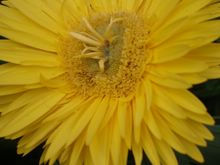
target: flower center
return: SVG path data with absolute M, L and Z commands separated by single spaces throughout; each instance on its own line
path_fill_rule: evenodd
M 146 66 L 150 56 L 148 54 L 148 45 L 147 47 L 149 33 L 147 23 L 141 17 L 134 14 L 126 13 L 118 13 L 116 14 L 96 15 L 88 19 L 84 18 L 82 19 L 81 23 L 73 26 L 68 36 L 60 39 L 61 43 L 59 53 L 63 59 L 64 65 L 67 70 L 67 78 L 74 90 L 85 96 L 110 96 L 116 98 L 130 97 L 134 92 L 138 83 L 144 76 Z
M 101 72 L 104 72 L 105 68 L 105 64 L 108 60 L 110 48 L 110 46 L 116 38 L 118 36 L 111 36 L 111 29 L 114 23 L 121 21 L 123 20 L 121 18 L 115 19 L 111 18 L 109 25 L 107 26 L 103 35 L 99 34 L 91 25 L 86 18 L 83 18 L 83 22 L 85 23 L 87 29 L 89 30 L 90 34 L 86 32 L 71 32 L 70 34 L 75 38 L 84 43 L 84 48 L 81 53 L 82 54 L 74 57 L 77 58 L 89 58 L 98 60 L 98 64 Z

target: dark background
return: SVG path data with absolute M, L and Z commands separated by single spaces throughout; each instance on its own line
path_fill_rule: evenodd
M 16 154 L 16 147 L 17 141 L 12 141 L 8 140 L 0 139 L 0 165 L 38 165 L 40 156 L 42 152 L 42 146 L 40 146 L 33 151 L 31 153 L 24 157 L 21 156 Z M 190 90 L 199 97 L 206 106 L 207 107 L 210 114 L 216 118 L 217 124 L 220 124 L 219 122 L 220 116 L 220 80 L 211 80 L 207 82 L 200 85 L 195 86 Z M 202 150 L 205 155 L 206 163 L 205 165 L 218 165 L 218 162 L 220 162 L 220 157 L 219 159 L 220 151 L 220 139 L 216 139 L 216 141 L 209 144 L 210 147 L 215 146 L 215 150 L 206 149 L 202 149 Z M 182 165 L 194 165 L 199 164 L 187 158 L 182 156 L 179 156 L 178 158 Z M 134 163 L 133 158 L 131 154 L 129 154 L 128 163 L 130 165 L 134 165 Z M 220 133 L 220 127 L 216 128 L 210 128 Z M 143 162 L 144 165 L 148 164 L 148 161 L 146 157 Z M 0 39 L 4 39 L 1 37 L 0 35 Z M 4 62 L 0 61 L 0 64 Z M 215 42 L 220 42 L 220 40 L 218 41 Z M 1 3 L 2 0 L 0 0 Z

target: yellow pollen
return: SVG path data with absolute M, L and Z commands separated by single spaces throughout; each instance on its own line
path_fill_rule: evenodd
M 116 98 L 130 98 L 136 89 L 137 85 L 143 78 L 145 76 L 147 63 L 150 57 L 148 53 L 148 38 L 149 36 L 148 25 L 143 18 L 135 14 L 127 13 L 116 13 L 114 14 L 100 14 L 92 16 L 89 19 L 83 18 L 81 22 L 72 26 L 72 28 L 68 36 L 60 38 L 60 46 L 59 53 L 63 59 L 63 64 L 67 71 L 67 75 L 66 77 L 70 83 L 71 87 L 80 94 L 84 96 L 110 96 Z

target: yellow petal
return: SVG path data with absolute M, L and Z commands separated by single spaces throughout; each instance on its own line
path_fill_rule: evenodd
M 178 134 L 189 141 L 198 145 L 205 146 L 206 144 L 206 143 L 202 137 L 198 136 L 196 135 L 198 134 L 194 133 L 192 128 L 187 124 L 187 120 L 183 120 L 175 118 L 176 117 L 173 117 L 167 113 L 165 112 L 160 111 L 159 113 L 160 113 L 163 118 L 164 118 L 171 129 Z
M 187 116 L 187 117 L 195 121 L 209 125 L 214 125 L 215 123 L 215 121 L 212 117 L 212 116 L 207 113 L 205 114 L 199 114 L 188 111 L 185 111 L 185 112 Z
M 65 71 L 60 68 L 48 68 L 42 67 L 26 66 L 22 66 L 10 64 L 5 64 L 0 66 L 0 74 L 1 78 L 0 81 L 0 85 L 19 85 L 30 84 L 39 83 L 41 79 L 41 76 L 45 77 L 47 79 L 55 78 L 56 77 L 63 74 L 64 72 Z
M 208 80 L 207 79 L 207 78 L 204 77 L 199 74 L 201 73 L 197 74 L 180 74 L 180 75 L 184 81 L 185 80 L 187 83 L 192 84 L 197 84 L 202 83 Z
M 121 145 L 122 141 L 121 140 L 120 131 L 118 127 L 117 120 L 117 118 L 114 119 L 112 124 L 113 124 L 112 138 L 111 151 L 111 156 L 113 164 L 114 165 L 118 165 L 119 163 L 121 149 Z
M 31 20 L 29 19 L 20 12 L 13 7 L 8 8 L 8 7 L 1 5 L 0 8 L 0 15 L 1 19 L 0 22 L 5 25 L 6 25 L 12 29 L 19 31 L 26 32 L 27 34 L 31 34 L 34 36 L 39 36 L 43 39 L 41 40 L 52 42 L 56 42 L 57 38 L 57 36 L 53 33 L 47 30 L 36 24 Z M 47 36 L 47 38 L 44 37 Z
M 147 111 L 144 117 L 144 120 L 149 129 L 156 138 L 160 139 L 162 138 L 159 128 L 155 119 L 156 119 L 152 112 L 150 111 L 155 111 L 155 109 L 150 109 L 152 110 L 147 110 Z
M 0 104 L 0 116 L 4 115 L 4 114 L 8 109 L 9 104 Z
M 181 141 L 187 150 L 187 155 L 188 155 L 193 159 L 201 163 L 205 162 L 204 161 L 204 159 L 201 153 L 198 148 L 197 146 L 192 143 L 191 143 L 184 139 L 180 137 L 178 137 L 182 140 Z
M 71 99 L 71 101 L 67 103 L 48 116 L 44 121 L 45 122 L 47 122 L 55 120 L 62 120 L 68 117 L 76 111 L 78 106 L 79 106 L 83 103 L 84 99 L 80 97 L 76 96 L 73 96 Z
M 184 89 L 186 89 L 191 88 L 191 84 L 189 84 L 185 82 L 177 76 L 176 76 L 173 74 L 166 73 L 168 74 L 166 75 L 160 75 L 156 76 L 151 74 L 152 75 L 148 75 L 148 78 L 155 83 L 159 85 L 171 88 Z
M 40 142 L 33 146 L 29 147 L 24 146 L 20 147 L 17 147 L 17 154 L 23 154 L 23 156 L 25 156 L 33 150 L 44 141 L 40 141 Z
M 59 162 L 63 164 L 64 163 L 68 160 L 71 155 L 72 148 L 70 147 L 66 148 L 61 154 L 60 152 Z
M 189 73 L 200 72 L 206 70 L 208 67 L 204 62 L 193 59 L 188 58 L 184 57 L 182 58 L 165 63 L 154 66 L 158 68 L 158 70 L 163 70 L 172 73 Z
M 94 139 L 90 146 L 89 146 L 93 162 L 95 163 L 93 164 L 107 165 L 109 164 L 109 160 L 110 142 L 109 144 L 110 140 L 109 132 L 108 128 L 104 129 L 102 130 L 104 131 L 99 132 Z
M 133 142 L 132 145 L 132 151 L 134 156 L 135 162 L 136 165 L 141 165 L 143 156 L 143 153 L 141 145 L 137 144 L 135 143 L 137 142 Z
M 120 165 L 127 165 L 128 151 L 128 150 L 125 144 L 123 143 L 122 142 L 121 149 L 121 150 L 119 162 Z
M 14 48 L 10 48 L 12 47 L 7 45 L 9 45 L 11 41 L 6 41 L 2 40 L 4 41 L 0 41 L 0 60 L 7 61 L 5 62 L 10 62 L 15 64 L 28 65 L 42 66 L 51 67 L 55 67 L 60 65 L 60 63 L 58 60 L 58 56 L 55 54 L 38 50 L 36 50 L 28 48 L 24 48 L 18 44 L 14 44 Z
M 205 114 L 206 112 L 206 108 L 199 99 L 196 98 L 192 93 L 187 90 L 179 90 L 168 88 L 160 88 L 161 90 L 162 91 L 174 101 L 178 104 L 183 107 L 187 110 L 191 111 L 195 113 L 201 114 Z
M 155 47 L 164 42 L 171 37 L 176 33 L 181 30 L 181 29 L 187 22 L 187 18 L 182 18 L 184 19 L 180 19 L 164 27 L 162 24 L 161 27 L 158 27 L 158 24 L 159 26 L 161 22 L 157 22 L 154 26 L 153 28 L 155 28 L 155 32 L 152 34 L 151 35 L 151 39 L 150 43 L 152 47 Z M 166 4 L 169 5 L 169 3 Z M 163 4 L 165 4 L 164 2 Z
M 0 96 L 2 96 L 14 94 L 22 92 L 26 90 L 24 86 L 0 86 Z
M 152 63 L 156 64 L 158 63 L 162 63 L 177 59 L 184 56 L 185 55 L 189 52 L 191 48 L 187 45 L 181 44 L 176 43 L 174 44 L 168 42 L 166 42 L 170 44 L 165 44 L 160 46 L 156 48 L 154 48 L 153 53 L 153 58 Z
M 13 94 L 15 95 L 1 96 L 0 97 L 0 105 L 5 104 L 11 103 L 12 102 L 21 95 L 19 94 Z
M 147 79 L 145 80 L 144 81 L 144 87 L 145 91 L 146 103 L 146 107 L 149 111 L 150 109 L 152 104 L 152 100 L 153 94 L 152 86 L 151 82 Z
M 20 112 L 19 109 L 18 111 L 4 115 L 1 115 L 0 118 L 0 129 L 6 128 L 5 127 L 9 122 L 11 122 L 11 120 L 15 118 Z M 1 138 L 3 136 L 1 135 L 0 135 Z M 5 108 L 7 109 L 7 105 Z
M 103 129 L 110 121 L 113 116 L 114 118 L 114 115 L 117 110 L 118 104 L 118 100 L 116 99 L 110 99 L 109 105 L 112 105 L 110 106 L 109 107 L 106 113 L 104 119 L 106 119 L 102 121 L 101 128 L 99 129 Z
M 169 127 L 164 119 L 155 111 L 153 112 L 155 113 L 157 120 L 158 118 L 157 123 L 164 141 L 169 145 L 179 152 L 183 154 L 187 153 L 186 152 L 185 148 L 179 139 L 175 134 Z
M 75 140 L 85 128 L 88 124 L 94 115 L 97 110 L 97 109 L 101 102 L 101 99 L 99 98 L 95 98 L 97 99 L 94 99 L 92 103 L 90 102 L 86 104 L 88 106 L 84 108 L 86 109 L 83 108 L 85 107 L 80 108 L 81 114 L 81 115 L 77 117 L 79 118 L 78 120 L 74 125 L 70 132 L 69 133 L 71 138 L 68 139 L 67 145 L 69 145 L 73 142 L 75 141 Z
M 174 165 L 178 165 L 178 163 L 175 155 L 173 151 L 166 142 L 155 139 L 155 143 L 159 154 L 164 163 L 168 165 L 172 165 L 170 164 Z
M 42 93 L 46 90 L 44 89 L 39 89 L 35 90 L 31 90 L 26 92 L 16 99 L 8 106 L 7 111 L 6 111 L 2 114 L 6 114 L 11 112 L 15 110 L 23 107 L 29 103 L 33 102 L 34 101 L 38 101 L 39 97 L 38 94 L 41 93 Z M 31 98 L 32 99 L 27 99 L 27 98 Z
M 61 17 L 63 21 L 64 22 L 66 27 L 70 28 L 73 26 L 69 23 L 72 22 L 80 22 L 82 19 L 82 17 L 87 17 L 90 11 L 91 10 L 87 10 L 92 6 L 96 11 L 96 6 L 94 6 L 92 0 L 91 3 L 87 3 L 87 1 L 83 0 L 73 0 L 75 1 L 70 0 L 66 0 L 62 2 L 61 6 L 61 10 L 59 10 L 59 14 L 61 11 L 62 17 Z M 89 8 L 88 5 L 91 5 Z
M 160 108 L 161 110 L 165 111 L 178 118 L 182 119 L 186 118 L 185 112 L 184 112 L 183 108 L 182 108 L 168 97 L 162 93 L 162 92 L 156 85 L 154 88 L 154 93 L 153 102 L 155 106 Z
M 34 132 L 34 133 L 30 134 L 30 137 L 26 138 L 30 140 L 29 141 L 26 145 L 27 147 L 31 147 L 34 146 L 40 141 L 44 139 L 45 139 L 45 138 L 49 133 L 56 128 L 57 128 L 57 127 L 59 123 L 56 121 L 52 121 L 52 122 L 44 124 L 45 125 L 40 125 L 40 129 L 38 129 L 35 131 Z
M 133 129 L 133 132 L 134 132 L 134 139 L 136 143 L 138 143 L 139 144 L 140 143 L 140 137 L 141 137 L 141 126 L 137 127 L 135 129 Z M 134 116 L 134 110 L 133 110 L 133 116 Z M 133 121 L 133 124 L 134 124 L 134 121 Z M 133 120 L 135 119 L 133 118 Z M 134 125 L 133 128 L 134 128 Z M 133 108 L 134 109 L 134 108 Z
M 44 40 L 38 36 L 26 33 L 26 32 L 19 31 L 7 28 L 0 26 L 0 35 L 1 35 L 11 40 L 19 43 L 24 44 L 31 47 L 37 48 L 43 50 L 52 52 L 56 52 L 57 51 L 56 44 L 55 42 L 51 43 L 47 41 Z M 36 42 L 39 41 L 41 42 Z
M 214 19 L 220 16 L 219 7 L 219 3 L 215 3 L 218 2 L 218 0 L 216 0 L 216 2 L 212 1 L 212 4 L 209 5 L 204 8 L 203 8 L 194 14 L 192 18 L 192 21 L 196 23 L 204 22 L 205 21 Z
M 194 1 L 193 2 L 188 0 L 184 1 L 181 1 L 177 8 L 176 8 L 174 13 L 171 17 L 166 23 L 166 24 L 170 24 L 170 23 L 175 21 L 179 19 L 185 18 L 185 17 L 189 16 L 198 11 L 209 3 L 210 3 L 210 0 L 206 0 Z
M 157 8 L 159 8 L 160 2 L 160 0 L 150 0 L 148 1 L 142 1 L 143 3 L 142 8 L 143 12 L 142 10 L 143 15 L 144 15 L 147 17 L 145 18 L 149 20 L 156 17 L 155 14 L 157 12 Z
M 6 136 L 18 131 L 32 123 L 40 118 L 45 114 L 49 112 L 52 108 L 53 107 L 63 98 L 65 94 L 57 92 L 58 91 L 45 91 L 44 93 L 40 94 L 41 93 L 38 94 L 39 100 L 37 101 L 32 102 L 31 104 L 23 108 L 21 112 L 14 118 L 10 121 L 4 129 L 1 129 L 0 133 L 1 137 L 2 135 Z M 29 99 L 31 98 L 26 98 Z
M 41 26 L 55 33 L 59 33 L 60 30 L 61 32 L 60 28 L 59 24 L 58 24 L 45 13 L 46 12 L 40 9 L 42 8 L 38 6 L 43 2 L 33 3 L 33 1 L 28 0 L 25 2 L 21 2 L 18 0 L 10 0 L 10 3 L 16 8 L 23 14 Z
M 76 141 L 73 146 L 72 152 L 70 158 L 70 164 L 75 165 L 77 165 L 77 162 L 79 158 L 85 144 L 85 136 L 84 134 L 80 136 Z
M 105 113 L 106 113 L 108 109 L 107 109 L 109 105 L 109 98 L 105 97 L 101 102 L 94 115 L 90 123 L 89 124 L 87 132 L 86 143 L 88 146 L 94 138 L 94 137 L 96 133 L 100 127 L 100 123 L 104 120 Z
M 45 148 L 40 158 L 40 159 L 39 163 L 42 164 L 48 162 L 44 160 L 46 153 L 47 148 Z
M 194 50 L 190 52 L 190 55 L 196 58 L 197 57 L 211 57 L 220 58 L 220 44 L 216 43 L 210 43 L 212 44 L 208 44 L 204 46 Z
M 215 79 L 220 78 L 220 66 L 215 66 L 213 67 L 212 67 L 201 73 L 201 76 L 203 76 L 209 79 Z
M 155 139 L 151 136 L 150 132 L 149 132 L 147 127 L 143 125 L 142 127 L 142 131 L 141 142 L 145 153 L 148 157 L 152 164 L 156 165 L 160 165 L 160 161 L 157 148 L 156 149 L 155 143 Z
M 209 140 L 213 140 L 214 138 L 214 137 L 211 132 L 210 132 L 208 128 L 207 128 L 203 125 L 194 121 L 190 120 L 187 120 L 187 124 L 191 127 L 192 127 L 193 131 L 194 129 L 197 134 L 205 139 Z
M 62 123 L 52 134 L 49 139 L 50 143 L 48 146 L 48 148 L 47 152 L 45 156 L 45 160 L 49 160 L 50 159 L 56 155 L 60 152 L 62 148 L 64 148 L 67 141 L 70 135 L 69 133 L 71 130 L 74 123 L 74 116 L 70 116 L 67 120 Z M 47 143 L 48 145 L 48 142 Z
M 196 49 L 189 53 L 190 58 L 194 58 L 192 59 L 197 60 L 205 62 L 208 66 L 212 67 L 216 66 L 220 64 L 220 53 L 219 55 L 220 48 L 220 44 L 215 43 L 211 43 L 197 49 Z
M 62 7 L 62 3 L 59 2 L 61 1 L 54 0 L 56 1 L 52 0 L 44 0 L 46 1 L 42 1 L 42 6 L 48 15 L 49 16 L 57 22 L 60 26 L 64 26 L 62 21 L 62 17 L 59 14 L 60 11 Z M 35 4 L 39 4 L 38 0 L 37 2 L 36 0 Z
M 141 123 L 143 119 L 145 110 L 146 110 L 146 103 L 145 92 L 143 91 L 144 87 L 143 85 L 140 85 L 137 90 L 136 92 L 135 101 L 134 118 L 134 126 L 135 128 L 140 126 Z
M 132 141 L 131 143 L 132 139 L 132 135 L 133 131 L 132 133 L 133 124 L 132 117 L 133 119 L 132 113 L 132 109 L 130 106 L 127 110 L 125 118 L 126 118 L 126 122 L 125 135 L 125 140 L 124 138 L 126 146 L 128 149 L 131 149 Z
M 84 161 L 84 165 L 93 165 L 93 162 L 92 157 L 90 151 L 88 147 L 85 147 L 84 156 L 85 154 L 84 158 L 85 160 Z M 75 164 L 78 165 L 78 163 Z
M 68 89 L 68 83 L 65 79 L 65 75 L 61 75 L 59 76 L 48 80 L 47 78 L 43 77 L 43 75 L 41 75 L 41 78 L 40 76 L 42 86 L 49 88 L 53 88 L 55 89 L 59 88 L 64 90 L 65 91 L 66 91 L 68 93 L 67 91 Z M 67 89 L 66 90 L 65 90 L 65 88 L 67 88 Z
M 126 117 L 125 119 L 127 108 L 127 103 L 123 102 L 119 102 L 118 108 L 118 112 L 117 114 L 119 125 L 118 124 L 120 131 L 120 135 L 121 133 L 122 138 L 125 138 L 126 132 L 125 134 L 126 130 Z
M 169 44 L 174 43 L 177 45 L 180 44 L 186 45 L 190 47 L 191 47 L 191 49 L 200 47 L 210 43 L 210 42 L 214 41 L 219 38 L 220 33 L 220 29 L 218 27 L 220 26 L 220 22 L 218 21 L 207 21 L 202 23 L 201 23 L 191 27 L 178 35 L 176 35 L 168 42 Z M 209 30 L 212 29 L 211 31 Z
M 154 12 L 154 14 L 157 18 L 158 19 L 154 26 L 154 28 L 158 28 L 158 26 L 159 26 L 165 21 L 166 21 L 167 16 L 176 8 L 179 2 L 179 0 L 163 0 L 164 3 L 161 3 L 161 0 L 156 0 L 158 2 L 155 2 L 155 0 L 154 0 L 154 2 L 155 3 L 160 3 L 157 6 L 157 7 Z M 161 31 L 160 35 L 162 33 Z M 175 27 L 174 29 L 176 29 Z

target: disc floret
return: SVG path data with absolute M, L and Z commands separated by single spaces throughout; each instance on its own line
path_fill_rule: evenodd
M 83 18 L 81 22 L 73 26 L 67 36 L 61 39 L 60 53 L 62 56 L 67 72 L 67 78 L 70 83 L 71 88 L 83 96 L 96 96 L 100 97 L 105 96 L 110 96 L 114 98 L 132 98 L 138 83 L 143 79 L 148 61 L 151 59 L 148 53 L 148 44 L 149 38 L 148 23 L 141 17 L 133 13 L 116 13 L 114 14 L 93 15 L 89 19 Z
M 90 33 L 84 32 L 70 32 L 70 35 L 76 39 L 81 41 L 82 43 L 83 41 L 84 48 L 81 53 L 82 54 L 73 57 L 77 58 L 89 58 L 98 60 L 98 63 L 100 71 L 103 72 L 105 71 L 105 64 L 108 60 L 109 54 L 109 48 L 111 44 L 117 37 L 118 36 L 112 36 L 111 33 L 111 29 L 114 23 L 115 23 L 119 22 L 123 20 L 122 18 L 115 18 L 111 17 L 110 22 L 105 30 L 104 34 L 102 35 L 99 33 L 94 29 L 86 18 L 83 18 L 83 22 L 85 23 L 87 30 L 89 30 Z

